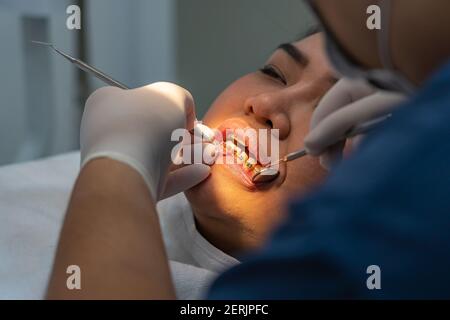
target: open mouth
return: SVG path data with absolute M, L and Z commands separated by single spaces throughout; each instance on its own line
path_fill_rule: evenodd
M 222 136 L 218 140 L 222 139 L 222 148 L 219 149 L 221 153 L 216 164 L 222 164 L 244 185 L 252 189 L 256 187 L 256 185 L 252 179 L 264 166 L 260 162 L 260 149 L 266 147 L 258 144 L 257 135 L 247 135 L 248 132 L 256 132 L 256 130 L 248 125 L 248 123 L 241 119 L 237 118 L 233 118 L 225 121 L 217 128 Z

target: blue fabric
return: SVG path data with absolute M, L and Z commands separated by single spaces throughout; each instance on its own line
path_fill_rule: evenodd
M 413 97 L 395 112 L 392 118 L 379 129 L 368 136 L 357 151 L 349 159 L 337 166 L 325 184 L 314 193 L 292 204 L 288 221 L 277 231 L 263 250 L 257 254 L 244 258 L 242 264 L 224 273 L 213 285 L 209 295 L 210 299 L 322 298 L 450 298 L 450 64 L 447 64 Z M 378 265 L 381 270 L 381 290 L 369 290 L 365 284 L 369 275 L 365 272 L 369 265 Z

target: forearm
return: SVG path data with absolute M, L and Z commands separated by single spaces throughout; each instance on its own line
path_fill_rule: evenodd
M 90 161 L 80 173 L 72 194 L 61 235 L 47 294 L 49 299 L 128 299 L 160 299 L 175 298 L 175 296 L 154 202 L 141 176 L 128 166 L 113 160 L 104 158 Z M 78 265 L 81 270 L 81 290 L 69 290 L 65 284 L 69 276 L 66 272 L 68 265 Z

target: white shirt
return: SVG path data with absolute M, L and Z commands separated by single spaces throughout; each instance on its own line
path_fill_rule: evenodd
M 239 263 L 236 259 L 228 255 L 212 245 L 197 231 L 190 205 L 183 193 L 181 193 L 170 198 L 160 202 L 157 205 L 161 227 L 168 257 L 171 265 L 172 275 L 176 289 L 178 299 L 197 299 L 203 297 L 209 286 L 216 276 L 228 268 Z
M 0 299 L 42 299 L 45 293 L 65 212 L 72 188 L 79 170 L 79 151 L 38 161 L 7 166 L 0 168 Z M 202 297 L 213 279 L 224 269 L 238 263 L 236 259 L 232 258 L 213 246 L 197 232 L 189 204 L 182 193 L 157 204 L 163 236 L 170 262 L 171 271 L 178 299 L 197 299 Z

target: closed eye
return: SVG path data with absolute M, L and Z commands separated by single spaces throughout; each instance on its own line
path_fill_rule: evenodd
M 269 64 L 270 65 L 265 65 L 263 68 L 259 69 L 259 71 L 266 75 L 275 79 L 278 81 L 280 81 L 283 85 L 287 85 L 287 82 L 284 76 L 278 68 L 273 65 Z

